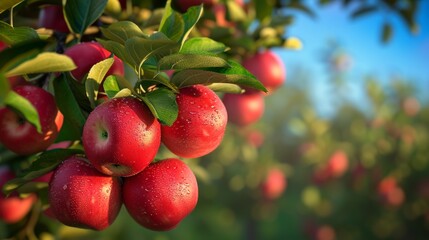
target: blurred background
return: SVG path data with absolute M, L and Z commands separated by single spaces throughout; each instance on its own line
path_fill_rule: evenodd
M 251 49 L 255 52 L 262 48 L 269 48 L 280 57 L 286 68 L 287 75 L 284 85 L 265 97 L 265 112 L 258 122 L 244 126 L 229 124 L 222 145 L 210 155 L 197 159 L 184 159 L 194 171 L 199 183 L 199 202 L 194 211 L 176 228 L 168 232 L 154 232 L 143 228 L 133 221 L 124 208 L 114 224 L 107 230 L 100 232 L 70 228 L 42 216 L 39 230 L 55 229 L 53 236 L 45 233 L 45 238 L 76 239 L 249 239 L 313 239 L 317 240 L 352 239 L 429 239 L 429 106 L 429 0 L 309 1 L 279 1 L 244 1 L 247 24 L 240 24 L 244 19 L 237 17 L 242 11 L 228 5 L 226 1 L 219 1 L 228 8 L 227 20 L 238 25 L 230 26 L 211 25 L 209 36 L 230 46 L 232 57 L 241 58 L 240 46 L 235 46 L 237 33 L 245 26 L 244 35 L 251 31 L 254 41 Z M 144 22 L 148 19 L 140 16 L 144 13 L 150 15 L 155 7 L 164 4 L 148 1 L 132 1 L 133 8 L 125 8 L 129 15 L 119 17 Z M 257 44 L 263 34 L 260 26 L 276 27 L 276 35 L 281 41 L 274 44 Z M 290 21 L 282 21 L 282 25 L 274 25 L 275 20 L 286 18 Z M 160 156 L 172 156 L 166 149 Z M 211 18 L 208 6 L 204 17 Z M 6 226 L 0 223 L 0 236 Z

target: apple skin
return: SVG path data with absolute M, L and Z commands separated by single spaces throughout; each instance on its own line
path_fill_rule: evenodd
M 96 107 L 90 114 L 84 126 L 82 138 L 85 151 L 88 158 L 95 167 L 104 174 L 116 176 L 129 176 L 134 175 L 143 170 L 155 157 L 161 144 L 161 129 L 160 124 L 144 103 L 133 97 L 125 97 L 111 99 Z
M 208 154 L 217 148 L 223 139 L 228 119 L 227 112 L 220 98 L 212 90 L 205 86 L 201 85 L 193 85 L 193 86 L 182 88 L 176 98 L 179 110 L 178 117 L 172 126 L 162 125 L 161 128 L 162 141 L 169 150 L 178 156 L 186 158 L 197 158 Z
M 264 97 L 260 93 L 254 92 L 238 94 L 227 93 L 223 96 L 222 100 L 227 110 L 229 118 L 229 122 L 234 124 L 238 126 L 246 126 L 254 123 L 260 120 L 264 114 L 265 108 L 265 102 Z
M 64 54 L 71 58 L 76 65 L 78 67 L 70 72 L 73 78 L 82 83 L 85 75 L 90 71 L 91 67 L 97 63 L 110 57 L 111 53 L 107 50 L 103 48 L 101 44 L 97 42 L 84 42 L 72 46 L 65 51 Z M 115 75 L 124 76 L 124 66 L 122 60 L 115 56 L 114 57 L 114 62 L 113 64 L 106 74 L 106 76 Z
M 48 148 L 55 140 L 62 126 L 63 120 L 63 116 L 57 108 L 54 98 L 50 93 L 39 87 L 28 85 L 14 87 L 13 89 L 15 92 L 30 101 L 37 110 L 41 124 L 42 129 L 42 133 L 38 133 L 35 127 L 28 122 L 23 120 L 17 113 L 6 107 L 0 109 L 0 143 L 10 150 L 20 155 L 31 155 L 42 151 Z
M 42 28 L 52 29 L 52 30 L 65 33 L 69 33 L 70 31 L 65 20 L 64 14 L 63 13 L 63 9 L 61 5 L 49 5 L 42 8 L 41 9 L 39 13 L 38 26 Z
M 404 192 L 400 186 L 398 186 L 397 181 L 394 177 L 386 177 L 380 181 L 378 185 L 377 191 L 379 196 L 380 196 L 382 202 L 388 205 L 388 206 L 397 207 L 403 204 L 405 197 L 405 196 Z
M 0 42 L 0 51 L 4 50 L 4 49 L 8 48 L 8 46 L 5 42 L 1 41 Z
M 201 4 L 203 4 L 205 8 L 210 7 L 211 7 L 218 1 L 214 0 L 173 0 L 172 3 L 173 6 L 177 9 L 183 13 L 187 11 L 190 7 L 197 6 Z
M 81 228 L 87 228 L 97 230 L 103 230 L 112 224 L 116 218 L 122 205 L 121 186 L 121 181 L 119 178 L 105 175 L 101 173 L 83 158 L 76 156 L 72 156 L 64 161 L 55 169 L 49 184 L 48 197 L 51 209 L 55 218 L 64 224 L 69 226 Z
M 0 190 L 0 220 L 8 224 L 12 224 L 18 222 L 26 216 L 30 210 L 34 202 L 36 201 L 37 197 L 33 194 L 25 198 L 21 198 L 14 193 L 10 194 L 7 198 Z M 6 166 L 0 166 L 0 189 L 2 189 L 5 183 L 10 180 L 15 178 L 15 174 Z
M 284 174 L 280 169 L 276 168 L 271 168 L 268 172 L 265 178 L 262 182 L 261 185 L 262 194 L 264 198 L 265 199 L 269 200 L 273 200 L 279 198 L 284 191 L 287 185 L 286 178 Z
M 136 222 L 148 229 L 159 231 L 164 231 L 173 229 L 189 214 L 193 211 L 198 201 L 198 187 L 196 178 L 191 169 L 185 163 L 178 159 L 174 158 L 170 158 L 151 164 L 140 173 L 134 176 L 128 178 L 124 178 L 123 189 L 123 198 L 126 209 Z
M 286 69 L 282 61 L 275 53 L 270 50 L 266 50 L 257 53 L 254 55 L 242 61 L 242 65 L 258 79 L 267 89 L 269 94 L 271 93 L 283 85 L 286 80 Z

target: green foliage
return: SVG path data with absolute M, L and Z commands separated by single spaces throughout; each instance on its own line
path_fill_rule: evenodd
M 69 1 L 64 1 L 65 3 L 64 7 L 64 11 L 67 23 L 69 27 L 74 33 L 82 35 L 87 28 L 92 24 L 100 17 L 103 12 L 108 0 L 94 0 L 90 1 L 82 0 L 67 0 Z

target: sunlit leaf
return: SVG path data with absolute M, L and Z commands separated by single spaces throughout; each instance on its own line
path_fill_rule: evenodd
M 114 61 L 113 56 L 112 58 L 108 58 L 97 63 L 92 66 L 85 82 L 85 87 L 87 96 L 90 102 L 92 108 L 95 108 L 99 90 L 100 86 L 106 75 L 106 74 L 113 64 Z
M 25 0 L 1 0 L 0 3 L 0 13 L 4 12 L 4 11 L 9 9 L 20 3 L 24 1 Z
M 41 125 L 38 112 L 37 111 L 30 101 L 18 94 L 14 91 L 9 91 L 7 95 L 6 94 L 5 102 L 6 106 L 7 106 L 18 112 L 19 114 L 23 116 L 23 118 L 31 124 L 36 128 L 37 132 L 41 133 L 42 131 Z
M 44 52 L 29 60 L 24 62 L 16 67 L 8 71 L 6 74 L 7 77 L 19 75 L 40 73 L 59 72 L 70 71 L 76 68 L 76 66 L 72 60 L 68 56 L 61 54 L 49 52 Z
M 163 58 L 159 61 L 158 68 L 162 70 L 176 69 L 204 68 L 213 67 L 229 67 L 228 63 L 225 59 L 215 56 L 204 55 L 192 54 L 182 54 L 178 53 L 180 54 L 175 54 L 169 55 Z

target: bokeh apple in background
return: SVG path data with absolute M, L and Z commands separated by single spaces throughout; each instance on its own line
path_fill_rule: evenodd
M 265 86 L 268 91 L 268 94 L 270 94 L 283 85 L 286 80 L 286 70 L 285 66 L 283 62 L 278 55 L 276 55 L 273 51 L 268 49 L 268 50 L 261 51 L 243 60 L 242 65 L 258 79 Z
M 264 179 L 261 183 L 261 187 L 262 195 L 266 200 L 274 200 L 280 197 L 284 192 L 287 186 L 287 183 L 286 178 L 284 173 L 281 169 L 274 167 L 267 171 L 267 173 Z
M 264 97 L 261 93 L 257 92 L 252 92 L 246 93 L 241 94 L 225 93 L 222 100 L 227 110 L 229 122 L 234 124 L 238 126 L 246 126 L 255 123 L 261 119 L 264 113 L 265 109 L 265 102 Z
M 184 13 L 185 12 L 191 7 L 196 6 L 203 4 L 204 8 L 209 8 L 213 6 L 217 1 L 218 0 L 173 0 L 172 3 L 173 6 L 180 11 Z
M 10 150 L 20 155 L 29 155 L 37 153 L 46 149 L 54 142 L 63 124 L 63 116 L 57 108 L 54 97 L 50 93 L 43 89 L 35 86 L 27 85 L 23 86 L 18 86 L 13 89 L 16 93 L 27 99 L 34 106 L 38 113 L 41 125 L 42 132 L 38 134 L 36 127 L 29 123 L 13 110 L 7 107 L 0 108 L 0 143 Z
M 157 153 L 161 143 L 161 130 L 160 123 L 152 114 L 148 107 L 141 101 L 133 97 L 126 97 L 122 98 L 114 98 L 96 107 L 90 114 L 84 126 L 82 138 L 85 151 L 88 158 L 95 168 L 107 175 L 120 176 L 128 176 L 135 175 L 149 165 Z
M 405 194 L 401 187 L 398 184 L 397 179 L 391 176 L 389 176 L 384 178 L 379 182 L 377 189 L 377 191 L 381 199 L 381 201 L 389 206 L 396 207 L 401 206 L 405 199 Z
M 78 67 L 70 72 L 73 78 L 82 83 L 86 74 L 88 74 L 92 66 L 99 62 L 108 58 L 111 56 L 111 52 L 102 47 L 100 43 L 96 42 L 84 42 L 72 46 L 65 50 L 64 54 L 71 58 L 76 65 Z M 118 57 L 114 56 L 114 60 L 113 64 L 106 74 L 106 76 L 115 75 L 124 76 L 124 66 L 122 61 Z
M 222 101 L 217 94 L 207 87 L 202 85 L 194 85 L 194 86 L 182 88 L 176 98 L 179 110 L 177 120 L 170 126 L 162 125 L 161 130 L 163 144 L 172 152 L 178 156 L 186 158 L 197 158 L 208 154 L 218 147 L 224 136 L 228 119 L 227 111 Z
M 122 188 L 120 178 L 105 175 L 101 173 L 90 164 L 85 158 L 73 156 L 64 161 L 55 169 L 49 185 L 48 196 L 50 207 L 56 219 L 68 226 L 98 230 L 102 230 L 108 227 L 113 223 L 120 211 L 122 204 Z
M 15 223 L 21 220 L 28 214 L 37 198 L 35 194 L 22 198 L 15 193 L 10 194 L 9 196 L 5 196 L 2 191 L 0 194 L 0 220 L 6 223 L 11 224 Z M 14 172 L 7 166 L 3 165 L 4 166 L 0 166 L 0 189 L 2 189 L 5 183 L 15 178 Z
M 60 5 L 46 5 L 41 8 L 39 14 L 38 25 L 40 28 L 44 28 L 53 30 L 59 32 L 65 33 L 69 33 L 70 31 L 65 20 L 63 12 L 63 7 Z
M 193 211 L 198 201 L 198 186 L 196 178 L 192 171 L 181 159 L 169 158 L 151 164 L 140 173 L 132 177 L 124 178 L 123 193 L 124 205 L 131 216 L 141 225 L 151 230 L 162 231 L 170 230 L 176 227 L 187 215 Z

